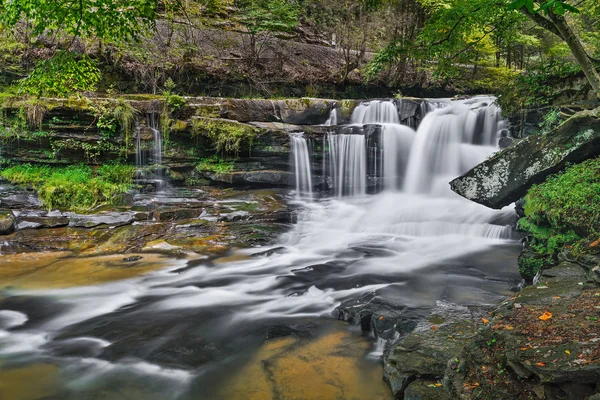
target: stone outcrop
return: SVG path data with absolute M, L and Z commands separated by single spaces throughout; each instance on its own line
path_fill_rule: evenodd
M 493 156 L 450 183 L 452 190 L 466 198 L 489 207 L 498 209 L 508 205 L 524 196 L 532 185 L 543 182 L 550 175 L 560 171 L 569 163 L 577 163 L 600 154 L 600 108 L 590 111 L 584 111 L 576 114 L 565 122 L 550 134 L 525 138 Z
M 537 285 L 529 286 L 490 312 L 442 303 L 435 308 L 427 321 L 420 323 L 414 331 L 394 344 L 384 356 L 384 369 L 385 379 L 398 399 L 504 399 L 508 398 L 577 399 L 597 398 L 600 393 L 600 335 L 598 300 L 598 271 L 600 264 L 600 256 L 587 255 L 576 262 L 564 261 L 557 266 L 542 272 Z

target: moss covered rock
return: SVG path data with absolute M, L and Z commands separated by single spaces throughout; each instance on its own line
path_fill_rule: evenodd
M 528 137 L 490 158 L 450 183 L 453 191 L 468 199 L 492 208 L 498 209 L 508 205 L 524 196 L 532 185 L 543 182 L 546 177 L 563 169 L 569 163 L 577 163 L 600 154 L 600 107 L 594 110 L 577 113 L 551 133 L 546 135 Z

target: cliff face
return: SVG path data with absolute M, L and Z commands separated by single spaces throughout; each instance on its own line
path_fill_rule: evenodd
M 183 184 L 188 180 L 206 179 L 231 184 L 289 186 L 294 180 L 289 171 L 289 134 L 296 132 L 322 139 L 327 128 L 319 126 L 327 121 L 331 107 L 342 106 L 333 100 L 314 99 L 266 100 L 250 100 L 219 98 L 185 98 L 177 109 L 173 109 L 161 98 L 142 99 L 132 97 L 127 100 L 96 98 L 77 100 L 55 99 L 41 99 L 34 104 L 27 100 L 13 99 L 5 105 L 1 140 L 3 162 L 67 165 L 82 163 L 94 165 L 117 161 L 150 168 L 161 168 L 173 184 Z M 133 108 L 135 127 L 126 133 L 119 119 L 114 117 L 114 110 L 124 101 Z M 162 150 L 160 164 L 151 155 L 160 139 Z M 358 102 L 346 101 L 342 104 L 348 114 Z M 227 168 L 216 168 L 219 163 L 226 163 Z

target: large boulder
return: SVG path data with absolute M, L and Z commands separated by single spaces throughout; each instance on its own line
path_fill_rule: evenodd
M 531 136 L 518 142 L 495 155 L 454 180 L 450 184 L 453 191 L 468 199 L 492 208 L 498 209 L 508 205 L 524 196 L 529 188 L 533 185 L 543 182 L 547 176 L 560 171 L 569 163 L 578 163 L 600 154 L 600 107 L 594 110 L 579 112 L 565 122 L 550 134 L 537 136 Z

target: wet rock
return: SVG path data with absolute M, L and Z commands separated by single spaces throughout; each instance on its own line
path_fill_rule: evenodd
M 141 256 L 133 256 L 124 258 L 123 257 L 123 261 L 128 262 L 135 262 L 140 260 L 144 258 Z
M 407 389 L 416 379 L 422 379 L 440 381 L 444 376 L 448 363 L 459 355 L 466 343 L 476 336 L 477 330 L 481 323 L 475 322 L 481 320 L 482 310 L 472 310 L 468 308 L 439 301 L 427 321 L 420 322 L 414 331 L 393 345 L 388 354 L 384 354 L 384 379 L 388 384 L 397 398 L 404 396 Z
M 204 174 L 213 181 L 237 185 L 256 185 L 256 184 L 268 186 L 291 186 L 295 184 L 295 175 L 292 173 L 287 171 L 269 170 L 260 170 L 258 171 L 238 171 L 230 173 L 223 173 L 205 172 Z
M 336 308 L 333 313 L 338 319 L 343 320 L 355 325 L 360 325 L 362 332 L 372 332 L 378 337 L 389 340 L 394 339 L 399 335 L 404 335 L 412 331 L 417 324 L 427 313 L 421 309 L 413 309 L 397 304 L 388 301 L 372 293 L 364 296 L 359 299 L 346 302 Z
M 168 207 L 166 208 L 160 208 L 154 211 L 154 218 L 158 221 L 171 221 L 188 219 L 192 219 L 200 217 L 203 213 L 203 208 L 178 208 Z
M 404 393 L 404 400 L 452 400 L 453 398 L 451 395 L 447 393 L 438 381 L 433 380 L 419 379 L 409 384 Z
M 314 337 L 317 329 L 317 325 L 313 323 L 307 323 L 305 324 L 281 325 L 275 325 L 268 328 L 265 334 L 265 339 L 271 339 L 293 335 L 295 335 L 304 338 L 310 338 Z
M 252 121 L 261 122 L 281 122 L 289 124 L 304 125 L 319 125 L 325 123 L 329 115 L 331 100 L 304 98 L 300 99 L 275 100 L 257 99 L 230 99 L 223 103 L 221 110 L 221 117 L 243 122 L 248 122 Z
M 93 228 L 105 225 L 114 227 L 128 225 L 135 222 L 134 213 L 130 212 L 125 212 L 121 213 L 115 212 L 113 213 L 107 213 L 87 215 L 77 214 L 72 215 L 69 222 L 69 227 L 86 228 Z
M 523 197 L 532 185 L 543 182 L 548 176 L 561 170 L 569 163 L 577 163 L 600 154 L 600 107 L 592 111 L 584 111 L 576 114 L 548 135 L 531 136 L 518 142 L 475 167 L 460 177 L 453 180 L 450 184 L 453 191 L 468 199 L 492 208 L 500 209 Z
M 19 229 L 32 228 L 56 228 L 65 226 L 69 225 L 69 220 L 67 216 L 63 215 L 42 215 L 38 216 L 34 215 L 21 215 L 18 217 L 19 225 Z
M 6 235 L 10 234 L 14 232 L 16 228 L 16 220 L 14 215 L 11 210 L 0 210 L 0 235 Z
M 514 143 L 514 139 L 510 137 L 501 137 L 499 140 L 498 144 L 501 149 L 504 149 L 509 147 Z

